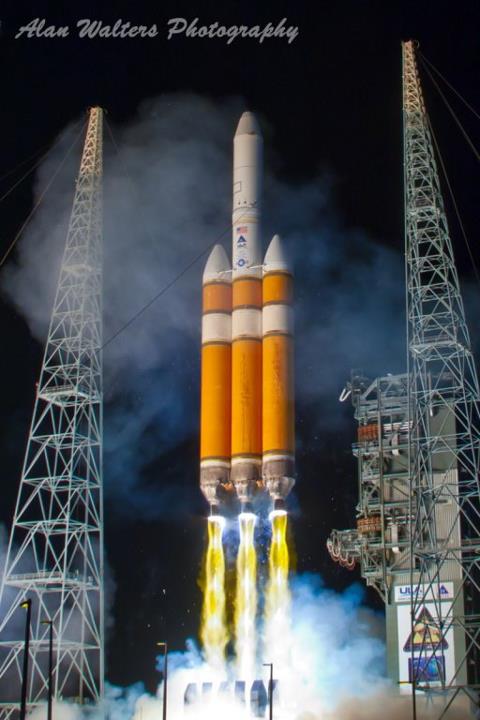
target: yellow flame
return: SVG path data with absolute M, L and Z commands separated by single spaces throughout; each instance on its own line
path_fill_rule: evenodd
M 287 662 L 288 649 L 286 639 L 290 630 L 290 610 L 291 598 L 289 584 L 289 553 L 287 541 L 287 514 L 283 511 L 276 511 L 271 514 L 272 535 L 269 558 L 269 577 L 267 586 L 265 610 L 266 650 L 275 662 L 282 664 Z
M 217 516 L 210 516 L 208 524 L 208 546 L 206 555 L 204 595 L 202 613 L 202 619 L 200 635 L 204 650 L 207 663 L 212 667 L 222 669 L 225 663 L 225 650 L 228 640 L 226 617 L 225 578 L 225 562 L 222 539 L 224 523 L 224 518 Z
M 256 570 L 256 551 L 254 543 L 255 517 L 252 513 L 242 513 L 239 517 L 240 541 L 237 559 L 237 582 L 235 612 L 235 622 L 236 650 L 239 678 L 247 679 L 253 676 L 255 665 L 255 629 L 257 605 Z

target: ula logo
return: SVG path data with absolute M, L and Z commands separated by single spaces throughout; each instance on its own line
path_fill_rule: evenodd
M 412 592 L 415 594 L 418 592 L 418 586 L 413 588 L 410 586 L 403 586 L 399 588 L 399 592 L 400 596 L 411 596 Z M 443 583 L 439 589 L 439 596 L 449 596 L 449 592 Z

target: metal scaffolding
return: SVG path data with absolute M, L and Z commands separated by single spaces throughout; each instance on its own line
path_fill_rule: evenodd
M 417 70 L 413 41 L 403 43 L 404 168 L 405 178 L 405 223 L 408 339 L 409 413 L 411 425 L 409 455 L 409 471 L 412 505 L 411 527 L 412 571 L 416 585 L 412 597 L 412 622 L 416 622 L 428 595 L 434 607 L 434 621 L 444 637 L 451 629 L 455 638 L 455 669 L 448 679 L 443 641 L 433 642 L 428 631 L 424 633 L 424 645 L 413 660 L 413 690 L 426 685 L 427 667 L 437 672 L 447 705 L 453 703 L 459 693 L 466 692 L 475 700 L 479 685 L 478 664 L 480 645 L 480 510 L 479 497 L 480 444 L 479 387 L 465 316 L 433 149 L 431 134 Z M 447 579 L 454 581 L 454 596 L 451 603 L 442 603 L 440 586 Z
M 39 382 L 0 593 L 0 718 L 9 718 L 17 709 L 22 677 L 24 617 L 19 606 L 26 597 L 32 600 L 32 614 L 27 705 L 28 711 L 47 699 L 49 628 L 41 620 L 51 620 L 53 627 L 54 667 L 54 697 L 85 703 L 99 702 L 103 694 L 104 657 L 102 440 L 102 109 L 93 107 L 89 113 L 87 132 Z
M 459 711 L 466 717 L 477 704 L 480 685 L 480 393 L 438 175 L 431 134 L 416 65 L 414 42 L 403 43 L 403 82 L 407 344 L 407 375 L 382 377 L 372 382 L 355 373 L 341 399 L 351 395 L 359 428 L 353 451 L 358 460 L 359 494 L 356 529 L 332 531 L 327 544 L 333 558 L 349 568 L 359 561 L 363 578 L 380 593 L 386 605 L 388 671 L 391 678 L 412 695 L 414 716 L 429 704 L 429 717 L 448 718 L 450 712 Z
M 357 441 L 352 447 L 358 469 L 358 486 L 357 525 L 355 529 L 333 531 L 326 545 L 333 559 L 351 570 L 359 562 L 366 584 L 376 589 L 386 604 L 395 582 L 409 582 L 409 508 L 407 375 L 391 375 L 371 381 L 357 372 L 353 372 L 347 391 L 342 400 L 350 395 L 358 425 Z

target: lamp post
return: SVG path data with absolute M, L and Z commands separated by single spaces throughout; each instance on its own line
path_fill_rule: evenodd
M 167 688 L 168 666 L 168 647 L 167 642 L 157 642 L 157 646 L 164 648 L 164 667 L 163 671 L 164 679 L 163 704 L 163 720 L 167 720 Z
M 49 626 L 49 654 L 48 677 L 48 699 L 47 720 L 52 720 L 52 710 L 53 688 L 53 620 L 42 620 L 40 624 Z
M 270 669 L 269 694 L 269 720 L 273 720 L 273 663 L 263 663 L 263 666 L 271 668 Z
M 31 606 L 32 602 L 31 599 L 26 599 L 21 603 L 19 607 L 27 610 L 26 616 L 25 629 L 24 651 L 22 681 L 20 711 L 20 720 L 25 720 L 26 716 L 27 685 L 28 681 L 29 648 L 31 619 Z

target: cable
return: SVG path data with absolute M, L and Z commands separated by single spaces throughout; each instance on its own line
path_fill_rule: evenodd
M 225 229 L 214 241 L 210 243 L 196 256 L 170 281 L 126 322 L 101 346 L 102 350 L 106 347 L 124 331 L 130 326 L 153 304 L 175 284 L 216 244 L 230 231 L 232 226 L 228 225 Z M 44 197 L 76 144 L 85 125 L 84 123 L 80 132 L 75 138 L 61 162 L 24 222 L 15 236 L 0 262 L 0 268 L 4 264 L 23 231 L 43 200 Z M 113 144 L 120 157 L 120 152 L 109 124 L 105 122 L 108 131 Z M 7 194 L 17 185 L 36 167 L 37 167 L 48 153 L 46 153 L 36 164 L 33 168 L 10 189 Z M 129 174 L 125 165 L 122 160 L 124 170 L 130 185 L 131 191 L 134 192 L 134 184 Z M 154 238 L 146 226 L 144 227 L 152 239 Z M 49 152 L 53 149 L 53 145 Z M 239 218 L 239 222 L 243 218 Z
M 22 234 L 25 228 L 43 200 L 43 199 L 54 181 L 77 142 L 85 126 L 84 122 L 81 129 L 74 139 L 68 150 L 36 202 L 32 208 L 32 209 L 16 234 L 13 240 L 0 261 L 0 267 L 2 267 L 13 249 L 16 243 Z
M 60 142 L 62 138 L 61 134 L 54 143 L 49 148 L 34 164 L 30 169 L 5 192 L 0 198 L 0 203 L 29 175 L 40 165 Z M 19 163 L 16 167 L 9 171 L 0 178 L 0 181 L 7 177 L 17 170 L 21 166 L 37 155 L 39 151 L 38 151 L 29 158 Z M 76 130 L 81 121 L 79 121 L 73 126 L 73 130 Z M 40 149 L 43 150 L 45 146 Z
M 149 308 L 194 266 L 201 258 L 231 230 L 232 226 L 228 225 L 213 242 L 209 244 L 180 271 L 174 278 L 161 288 L 161 290 L 155 295 L 144 305 L 112 335 L 108 339 L 102 346 L 101 351 L 105 348 L 125 330 L 129 327 Z M 105 122 L 108 131 L 113 144 L 120 157 L 119 148 L 113 136 L 112 130 L 107 122 Z M 135 186 L 131 178 L 125 165 L 122 161 L 124 171 L 126 175 L 133 193 Z M 154 237 L 146 226 L 144 227 L 149 234 L 151 239 Z M 238 221 L 241 221 L 241 216 Z
M 428 124 L 434 143 L 435 148 L 445 179 L 456 215 L 462 234 L 472 265 L 477 282 L 480 287 L 480 275 L 475 262 L 474 256 L 471 249 L 463 222 L 461 218 L 459 210 L 453 191 L 439 147 L 430 119 L 427 116 Z
M 480 163 L 480 154 L 474 145 L 472 141 L 459 120 L 442 91 L 437 82 L 426 65 L 422 59 L 422 63 L 424 67 L 426 72 L 429 76 L 451 114 L 477 159 Z
M 143 306 L 122 326 L 105 342 L 101 348 L 102 350 L 106 347 L 136 320 L 158 299 L 164 294 L 204 256 L 230 229 L 230 225 L 217 239 L 211 243 L 185 267 L 154 296 Z
M 7 198 L 19 184 L 35 170 L 38 168 L 38 167 L 46 157 L 48 153 L 47 153 L 42 156 L 39 159 L 29 170 L 6 191 L 0 198 L 0 202 Z
M 217 237 L 216 239 L 207 246 L 194 258 L 170 281 L 154 296 L 143 306 L 122 326 L 100 347 L 101 351 L 105 348 L 137 319 L 159 298 L 169 290 L 184 275 L 215 245 L 232 229 L 232 225 L 228 225 Z M 236 222 L 242 222 L 243 215 L 238 218 Z
M 20 162 L 13 168 L 0 176 L 0 183 L 6 178 L 17 171 L 21 167 L 31 160 L 33 160 L 38 154 L 42 152 L 51 145 L 48 143 L 37 150 L 31 155 L 27 158 Z
M 417 51 L 423 61 L 436 73 L 455 94 L 475 116 L 480 120 L 480 115 L 463 97 L 448 81 L 440 72 L 425 56 L 421 51 Z
M 7 198 L 19 184 L 39 166 L 44 158 L 44 156 L 42 156 L 29 170 L 4 193 L 0 198 L 0 202 Z
M 453 117 L 478 160 L 480 161 L 480 155 L 449 103 L 429 69 L 430 66 L 446 84 L 462 101 L 475 116 L 480 119 L 480 115 L 475 110 L 447 80 L 423 54 L 419 51 L 420 59 L 425 70 Z M 442 170 L 461 231 L 472 265 L 477 282 L 480 287 L 480 275 L 476 265 L 474 256 L 471 249 L 466 231 L 461 217 L 456 199 L 447 172 L 433 128 L 428 115 L 427 117 L 428 123 Z
M 131 325 L 152 305 L 174 285 L 215 245 L 231 230 L 232 226 L 230 225 L 225 228 L 215 240 L 208 245 L 195 257 L 170 281 L 155 295 L 144 305 L 112 335 L 108 339 L 100 348 L 102 350 L 106 347 L 126 329 Z M 238 219 L 239 223 L 243 216 Z

